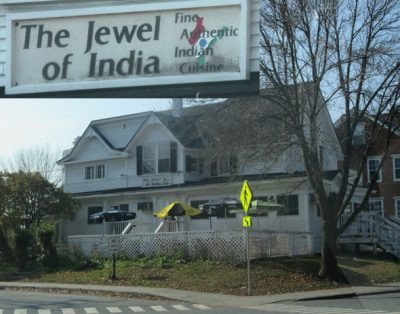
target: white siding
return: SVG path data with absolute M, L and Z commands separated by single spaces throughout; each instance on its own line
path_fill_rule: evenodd
M 110 143 L 112 143 L 115 148 L 123 148 L 127 146 L 132 137 L 138 130 L 141 125 L 145 119 L 145 117 L 141 117 L 137 118 L 129 119 L 115 122 L 115 121 L 107 123 L 96 124 L 96 128 L 105 136 Z M 127 127 L 123 130 L 123 124 Z
M 86 145 L 79 145 L 82 147 L 75 155 L 75 160 L 82 161 L 89 161 L 93 160 L 106 159 L 112 156 L 110 153 L 110 150 L 106 148 L 104 144 L 96 137 L 92 137 L 84 140 L 86 140 L 87 141 Z
M 5 41 L 6 37 L 5 22 L 5 14 L 8 12 L 12 13 L 42 11 L 70 9 L 105 6 L 111 6 L 138 3 L 147 3 L 151 2 L 147 0 L 119 1 L 96 1 L 82 0 L 78 2 L 67 3 L 70 1 L 53 1 L 39 0 L 5 0 L 0 6 L 0 86 L 5 86 L 4 78 L 5 72 L 6 52 Z M 250 27 L 251 32 L 250 41 L 250 72 L 259 72 L 259 25 L 260 21 L 259 10 L 260 3 L 259 0 L 251 0 Z M 156 0 L 152 2 L 162 2 L 165 0 Z M 191 1 L 189 0 L 174 0 L 177 1 Z
M 148 211 L 137 211 L 137 203 L 143 201 L 152 201 L 155 212 L 171 202 L 177 199 L 187 203 L 193 200 L 209 200 L 215 198 L 229 197 L 238 199 L 240 191 L 240 185 L 230 184 L 225 185 L 210 186 L 207 188 L 178 189 L 154 191 L 148 194 L 144 191 L 132 192 L 132 195 L 99 196 L 81 200 L 81 207 L 75 220 L 64 222 L 64 230 L 68 235 L 85 234 L 98 234 L 103 232 L 102 225 L 97 225 L 87 224 L 87 206 L 102 206 L 106 208 L 113 204 L 129 203 L 129 211 L 138 213 L 134 224 L 138 225 L 142 224 L 153 225 L 154 229 L 162 221 L 152 217 L 152 213 Z M 270 182 L 259 183 L 254 181 L 251 185 L 255 196 L 274 196 L 285 193 L 298 194 L 299 214 L 292 216 L 278 216 L 274 213 L 270 214 L 266 217 L 253 219 L 253 226 L 257 229 L 258 225 L 263 229 L 286 231 L 313 231 L 314 226 L 310 224 L 310 218 L 308 197 L 309 193 L 306 186 L 300 187 L 298 183 L 282 182 L 278 184 Z M 241 219 L 241 214 L 237 214 L 237 218 L 219 219 L 212 217 L 212 226 L 214 230 L 235 229 L 237 230 L 242 228 Z M 192 219 L 185 217 L 181 217 L 181 230 L 209 230 L 210 224 L 208 219 Z M 314 210 L 310 217 L 318 220 Z M 294 187 L 298 188 L 294 193 Z

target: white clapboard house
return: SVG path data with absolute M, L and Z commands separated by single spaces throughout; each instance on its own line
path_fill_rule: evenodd
M 64 221 L 59 232 L 64 240 L 69 235 L 82 235 L 110 233 L 117 231 L 105 229 L 105 224 L 95 223 L 89 219 L 90 214 L 111 208 L 136 212 L 132 233 L 153 232 L 161 222 L 153 217 L 153 213 L 176 199 L 197 207 L 201 204 L 212 200 L 231 199 L 238 200 L 243 181 L 247 179 L 253 192 L 254 199 L 273 200 L 285 205 L 285 210 L 274 211 L 256 216 L 253 223 L 259 229 L 286 231 L 319 232 L 319 216 L 313 193 L 308 183 L 300 154 L 289 144 L 292 140 L 290 135 L 281 134 L 279 124 L 272 118 L 265 118 L 264 113 L 274 111 L 273 106 L 259 96 L 226 100 L 218 103 L 182 107 L 182 102 L 175 100 L 171 110 L 159 112 L 146 112 L 92 121 L 80 137 L 75 140 L 72 148 L 64 152 L 63 158 L 57 162 L 64 167 L 64 190 L 70 193 L 82 204 L 74 220 Z M 224 210 L 216 213 L 211 217 L 205 212 L 198 217 L 179 217 L 179 230 L 187 231 L 200 230 L 229 230 L 242 228 L 241 214 Z M 334 187 L 334 179 L 338 173 L 337 166 L 341 151 L 329 114 L 326 110 L 320 113 L 321 124 L 326 129 L 321 134 L 330 139 L 323 144 L 327 185 Z

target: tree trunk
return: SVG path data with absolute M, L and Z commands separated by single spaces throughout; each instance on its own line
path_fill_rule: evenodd
M 6 237 L 0 225 L 0 258 L 6 260 L 6 261 L 10 261 L 12 257 L 12 253 Z
M 337 230 L 335 225 L 332 220 L 322 220 L 321 229 L 321 256 L 320 265 L 319 276 L 336 282 L 347 282 L 346 278 L 340 269 L 337 262 L 336 254 Z

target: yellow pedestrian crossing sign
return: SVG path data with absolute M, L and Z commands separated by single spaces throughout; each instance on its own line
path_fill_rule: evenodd
M 246 228 L 251 227 L 252 223 L 251 216 L 243 216 L 243 220 L 242 223 L 244 228 Z
M 245 180 L 243 184 L 240 196 L 240 199 L 244 210 L 247 214 L 249 208 L 251 204 L 252 198 L 253 197 L 252 192 L 248 184 L 247 180 Z

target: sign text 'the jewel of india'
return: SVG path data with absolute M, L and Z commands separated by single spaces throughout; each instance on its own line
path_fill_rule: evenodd
M 244 70 L 243 49 L 239 48 L 243 37 L 241 9 L 241 5 L 225 5 L 221 6 L 138 12 L 125 12 L 109 14 L 63 16 L 29 19 L 15 17 L 10 23 L 12 31 L 12 55 L 8 86 L 9 93 L 112 87 L 135 86 L 210 81 L 214 76 L 215 80 L 244 79 Z

